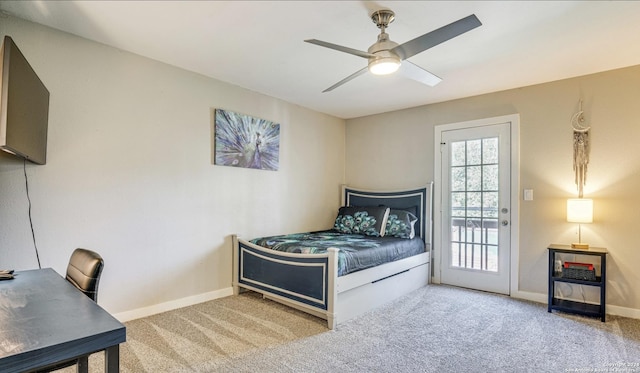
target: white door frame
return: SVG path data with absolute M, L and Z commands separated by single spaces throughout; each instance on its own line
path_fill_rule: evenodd
M 444 131 L 454 130 L 491 125 L 498 123 L 510 123 L 511 141 L 511 180 L 510 184 L 511 200 L 511 215 L 510 222 L 511 226 L 510 259 L 510 295 L 514 295 L 518 292 L 519 286 L 518 280 L 519 276 L 519 230 L 520 174 L 519 169 L 520 163 L 519 140 L 520 118 L 519 114 L 502 116 L 434 126 L 434 218 L 433 239 L 434 243 L 432 256 L 434 265 L 432 282 L 440 284 L 442 263 L 442 240 L 440 232 L 442 231 L 442 186 L 440 178 L 442 174 L 441 138 Z

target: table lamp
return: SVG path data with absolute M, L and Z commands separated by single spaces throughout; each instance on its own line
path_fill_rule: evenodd
M 577 198 L 579 199 L 567 199 L 567 222 L 574 223 L 578 223 L 579 238 L 578 243 L 572 243 L 571 248 L 585 249 L 589 249 L 589 244 L 581 242 L 581 224 L 586 223 L 593 223 L 593 200 L 591 199 Z

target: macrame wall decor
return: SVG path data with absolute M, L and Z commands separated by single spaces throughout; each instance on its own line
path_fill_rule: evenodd
M 571 117 L 571 124 L 573 128 L 573 167 L 575 174 L 575 182 L 577 186 L 579 199 L 583 197 L 583 187 L 586 182 L 588 163 L 589 163 L 590 143 L 589 134 L 590 126 L 587 126 L 582 107 L 582 100 L 579 103 L 579 110 Z

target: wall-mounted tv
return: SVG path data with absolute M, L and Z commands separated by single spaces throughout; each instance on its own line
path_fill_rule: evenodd
M 36 164 L 46 164 L 49 102 L 49 92 L 10 36 L 5 36 L 0 51 L 0 149 L 24 158 Z

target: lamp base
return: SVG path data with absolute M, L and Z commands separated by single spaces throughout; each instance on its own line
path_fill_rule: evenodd
M 572 243 L 571 246 L 571 248 L 580 249 L 589 249 L 589 244 L 587 243 Z

